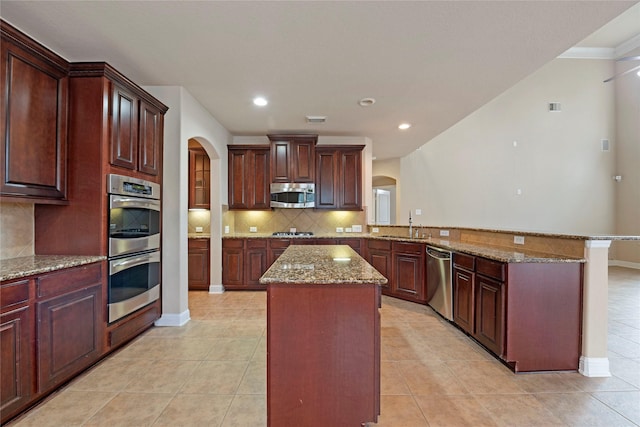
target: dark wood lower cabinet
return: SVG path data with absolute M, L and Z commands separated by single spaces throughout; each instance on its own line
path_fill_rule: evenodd
M 0 340 L 1 362 L 0 380 L 1 390 L 0 423 L 4 423 L 98 360 L 105 352 L 104 340 L 106 323 L 103 296 L 106 283 L 106 262 L 98 262 L 22 279 L 0 283 Z
M 0 350 L 1 354 L 0 373 L 0 412 L 2 416 L 2 423 L 9 416 L 24 407 L 30 402 L 32 393 L 32 376 L 33 372 L 30 347 L 33 323 L 31 319 L 31 310 L 27 305 L 7 312 L 0 315 Z
M 189 290 L 209 290 L 210 272 L 210 260 L 209 239 L 192 238 L 194 239 L 188 239 L 188 286 Z
M 241 288 L 243 284 L 244 272 L 244 239 L 237 239 L 222 239 L 222 281 L 225 288 L 230 289 Z
M 267 243 L 266 239 L 247 239 L 245 242 L 245 266 L 243 288 L 248 290 L 251 289 L 263 290 L 265 289 L 264 285 L 260 285 L 259 280 L 267 269 Z
M 426 263 L 425 254 L 426 248 L 424 244 L 418 243 L 413 243 L 393 242 L 392 246 L 393 260 L 393 279 L 391 285 L 391 291 L 392 295 L 415 302 L 422 303 L 426 303 L 425 280 L 425 275 Z
M 365 258 L 370 265 L 371 265 L 388 280 L 387 284 L 381 285 L 382 294 L 391 295 L 392 268 L 391 241 L 383 240 L 367 239 L 366 242 Z
M 504 311 L 503 294 L 502 289 L 504 284 L 478 274 L 476 277 L 475 296 L 475 328 L 474 337 L 486 347 L 498 356 L 502 356 L 503 352 L 503 333 Z
M 101 356 L 101 347 L 102 297 L 102 285 L 100 284 L 82 290 L 36 303 L 38 344 L 37 349 L 38 392 L 44 392 L 57 386 L 94 362 Z
M 454 322 L 461 328 L 470 334 L 474 334 L 474 283 L 475 273 L 471 271 L 465 270 L 454 266 L 453 271 L 453 301 L 454 305 L 453 310 Z
M 454 323 L 510 366 L 516 372 L 578 370 L 581 349 L 582 263 L 506 263 L 454 252 L 453 261 Z

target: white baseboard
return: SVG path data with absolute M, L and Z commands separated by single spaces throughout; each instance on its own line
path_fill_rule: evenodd
M 618 260 L 609 260 L 608 265 L 611 266 L 617 266 L 635 269 L 640 269 L 640 263 L 626 261 Z
M 221 294 L 225 292 L 225 289 L 223 285 L 221 284 L 219 285 L 210 285 L 209 288 L 209 293 L 212 294 Z
M 609 367 L 609 358 L 590 358 L 581 356 L 579 362 L 579 373 L 587 377 L 610 377 L 611 375 Z
M 166 326 L 175 327 L 183 326 L 190 321 L 190 313 L 188 309 L 183 312 L 178 314 L 174 314 L 168 313 L 164 314 L 155 322 L 155 326 L 164 327 Z

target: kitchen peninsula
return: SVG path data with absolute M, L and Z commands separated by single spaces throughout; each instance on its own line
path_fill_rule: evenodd
M 388 281 L 347 245 L 291 245 L 260 278 L 260 284 L 267 284 L 267 403 L 268 425 L 343 426 L 375 421 L 380 413 L 380 286 Z

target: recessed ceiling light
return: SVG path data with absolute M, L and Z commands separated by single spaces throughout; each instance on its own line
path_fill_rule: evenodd
M 263 97 L 255 97 L 253 100 L 254 105 L 259 106 L 266 106 L 268 103 L 267 99 Z
M 374 98 L 364 98 L 360 100 L 359 100 L 358 104 L 363 107 L 367 107 L 372 105 L 376 102 Z
M 405 130 L 410 128 L 411 126 L 411 124 L 409 123 L 402 123 L 397 127 L 401 130 Z

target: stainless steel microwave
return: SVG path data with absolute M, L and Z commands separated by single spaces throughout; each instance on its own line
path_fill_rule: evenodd
M 271 202 L 270 205 L 273 208 L 315 208 L 315 184 L 311 183 L 274 183 L 270 185 Z

